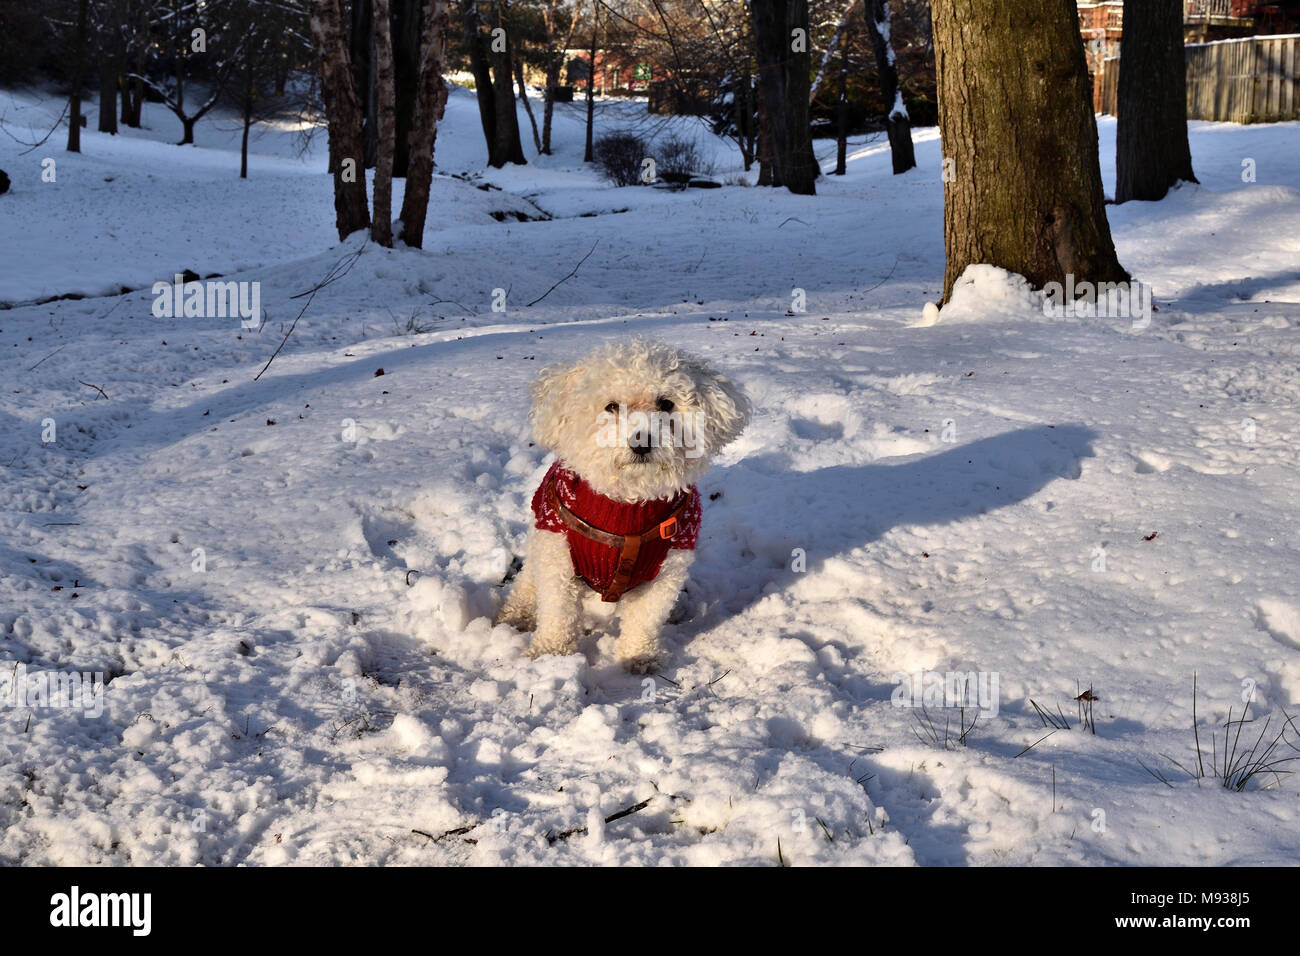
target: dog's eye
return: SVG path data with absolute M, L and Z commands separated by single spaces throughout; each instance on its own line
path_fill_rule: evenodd
M 610 403 L 605 406 L 605 411 L 611 413 L 617 413 L 619 408 L 619 403 L 615 401 L 611 401 Z
M 675 406 L 672 401 L 661 396 L 656 403 L 658 410 L 665 412 L 671 412 Z

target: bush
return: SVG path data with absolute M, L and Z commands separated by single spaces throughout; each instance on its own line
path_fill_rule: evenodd
M 713 171 L 712 165 L 704 160 L 697 145 L 694 140 L 675 136 L 667 136 L 657 144 L 654 151 L 657 163 L 657 173 L 659 178 L 667 182 L 685 182 L 694 176 L 709 176 Z
M 595 141 L 593 148 L 594 159 L 606 177 L 619 186 L 633 185 L 639 181 L 643 160 L 649 155 L 647 144 L 642 138 L 630 133 L 616 133 L 604 136 Z

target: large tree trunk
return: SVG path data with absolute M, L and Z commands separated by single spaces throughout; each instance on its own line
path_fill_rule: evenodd
M 99 77 L 98 131 L 115 135 L 118 131 L 117 110 L 117 94 L 119 83 L 119 71 L 115 56 L 111 56 L 100 63 Z
M 811 59 L 808 43 L 809 26 L 807 0 L 751 0 L 758 66 L 760 93 L 765 107 L 771 154 L 772 185 L 785 187 L 796 194 L 814 194 L 818 168 L 812 146 L 809 118 Z
M 321 78 L 321 89 L 327 113 L 329 164 L 334 180 L 336 225 L 340 240 L 370 224 L 365 185 L 361 110 L 348 57 L 348 49 L 343 27 L 341 0 L 313 0 L 310 21 L 313 44 L 318 53 Z
M 392 181 L 395 140 L 395 88 L 389 0 L 373 0 L 373 37 L 376 116 L 376 159 L 373 189 L 373 217 L 371 235 L 375 242 L 386 247 L 392 247 Z
M 1025 0 L 1013 5 L 997 0 L 935 0 L 932 7 L 942 145 L 953 176 L 945 176 L 945 274 L 943 298 L 946 302 L 956 281 L 969 264 L 988 263 L 1021 274 L 1038 288 L 1072 274 L 1076 281 L 1124 281 L 1129 277 L 1117 260 L 1104 207 L 1096 129 L 1084 53 L 1074 0 Z
M 69 129 L 66 149 L 70 152 L 80 152 L 80 145 L 82 90 L 84 79 L 84 66 L 86 42 L 86 28 L 88 8 L 88 0 L 79 0 L 76 31 L 74 41 L 74 58 L 72 88 L 70 96 L 69 121 Z
M 871 36 L 881 91 L 887 108 L 886 127 L 890 145 L 894 175 L 904 172 L 917 166 L 911 135 L 910 120 L 901 94 L 892 39 L 892 30 L 889 0 L 867 0 L 866 20 Z
M 401 213 L 403 243 L 414 248 L 421 248 L 429 198 L 437 124 L 441 120 L 445 106 L 447 90 L 442 78 L 449 18 L 447 0 L 424 0 L 418 91 L 410 138 L 410 158 Z
M 1125 0 L 1118 90 L 1115 201 L 1120 204 L 1129 200 L 1159 200 L 1179 181 L 1195 182 L 1187 132 L 1186 75 L 1183 41 L 1183 17 L 1181 0 Z

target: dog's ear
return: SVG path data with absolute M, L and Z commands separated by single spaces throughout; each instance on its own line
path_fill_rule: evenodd
M 542 448 L 554 452 L 558 450 L 577 406 L 574 400 L 585 367 L 582 362 L 571 365 L 559 363 L 544 368 L 531 386 L 532 405 L 530 415 L 535 439 Z
M 752 412 L 751 402 L 738 385 L 694 357 L 684 357 L 681 367 L 689 373 L 694 381 L 698 404 L 705 415 L 706 439 L 711 450 L 715 451 L 734 441 L 749 423 Z

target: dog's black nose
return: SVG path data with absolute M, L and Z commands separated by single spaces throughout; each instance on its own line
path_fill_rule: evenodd
M 636 443 L 628 445 L 635 456 L 644 457 L 649 455 L 653 449 L 653 446 L 649 444 L 644 444 Z

